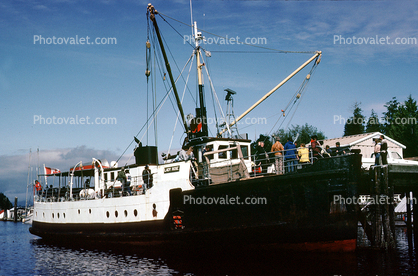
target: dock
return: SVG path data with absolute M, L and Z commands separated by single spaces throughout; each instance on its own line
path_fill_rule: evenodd
M 413 210 L 418 207 L 418 166 L 414 165 L 404 165 L 391 164 L 383 165 L 371 166 L 369 170 L 364 172 L 358 188 L 359 197 L 368 195 L 369 201 L 362 207 L 359 206 L 358 215 L 359 221 L 372 247 L 376 248 L 389 249 L 395 248 L 396 243 L 395 232 L 396 218 L 394 204 L 394 195 L 399 194 L 406 197 L 407 206 L 406 222 L 409 248 L 414 247 L 418 252 L 418 221 L 413 219 Z M 414 239 L 414 244 L 411 243 Z

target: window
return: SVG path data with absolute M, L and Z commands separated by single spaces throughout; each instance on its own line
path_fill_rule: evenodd
M 230 151 L 231 153 L 231 159 L 235 159 L 238 158 L 238 151 L 239 150 L 235 149 Z M 231 144 L 230 147 L 235 147 L 235 145 Z
M 227 159 L 227 155 L 228 151 L 224 151 L 219 153 L 218 154 L 218 158 L 221 159 Z M 218 150 L 220 150 L 228 148 L 230 146 L 224 145 L 222 145 L 218 147 Z
M 207 147 L 207 152 L 209 152 L 213 151 L 213 145 L 209 145 L 205 146 Z M 213 159 L 214 157 L 214 155 L 212 154 L 208 155 L 206 155 L 209 160 Z
M 393 160 L 394 159 L 402 159 L 402 157 L 398 154 L 400 153 L 395 152 L 391 152 Z
M 242 154 L 244 159 L 248 160 L 249 158 L 248 150 L 248 146 L 241 146 L 241 148 Z

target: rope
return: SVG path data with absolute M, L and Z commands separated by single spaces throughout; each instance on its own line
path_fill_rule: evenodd
M 310 54 L 314 54 L 317 52 L 315 51 L 292 51 L 282 50 L 266 47 L 246 43 L 242 42 L 238 42 L 237 44 L 240 44 L 253 47 L 272 51 L 280 53 L 289 53 Z M 163 14 L 159 12 L 160 17 L 168 24 L 184 39 L 184 36 L 183 36 L 176 30 L 166 21 L 162 15 L 184 25 L 189 26 L 187 27 L 192 27 L 192 26 L 188 24 L 171 17 L 165 14 Z M 205 30 L 198 28 L 198 30 L 203 32 L 217 37 L 222 38 L 227 40 L 227 37 L 224 37 L 220 35 L 215 34 Z M 229 51 L 232 52 L 239 53 L 241 52 L 235 51 Z M 229 52 L 227 51 L 218 51 L 219 52 Z M 194 46 L 192 45 L 188 42 L 193 48 Z M 216 51 L 212 51 L 212 52 L 216 52 Z

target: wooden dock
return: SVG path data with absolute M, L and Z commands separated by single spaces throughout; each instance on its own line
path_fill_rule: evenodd
M 368 195 L 370 200 L 365 206 L 359 207 L 358 214 L 359 220 L 369 240 L 372 247 L 388 249 L 394 248 L 396 244 L 395 231 L 394 194 L 399 194 L 407 196 L 407 211 L 407 217 L 406 221 L 408 236 L 408 242 L 412 248 L 412 236 L 414 236 L 414 247 L 418 251 L 418 220 L 413 220 L 413 210 L 418 210 L 418 193 L 418 166 L 412 165 L 402 165 L 390 164 L 386 165 L 372 166 L 368 172 L 365 172 L 358 188 L 359 196 L 364 195 Z M 414 223 L 417 224 L 416 228 Z

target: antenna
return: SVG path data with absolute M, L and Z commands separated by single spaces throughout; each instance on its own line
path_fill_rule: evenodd
M 190 6 L 191 20 L 192 35 L 193 37 L 194 35 L 193 29 L 194 29 L 193 25 L 193 21 L 192 6 L 192 0 L 190 0 Z
M 225 98 L 225 99 L 227 103 L 226 120 L 226 124 L 228 125 L 230 137 L 233 138 L 234 130 L 236 134 L 236 138 L 239 138 L 239 134 L 238 130 L 237 125 L 231 126 L 231 122 L 235 121 L 235 116 L 233 108 L 233 97 L 231 97 L 237 93 L 231 89 L 227 88 L 223 90 L 228 93 L 227 94 Z

